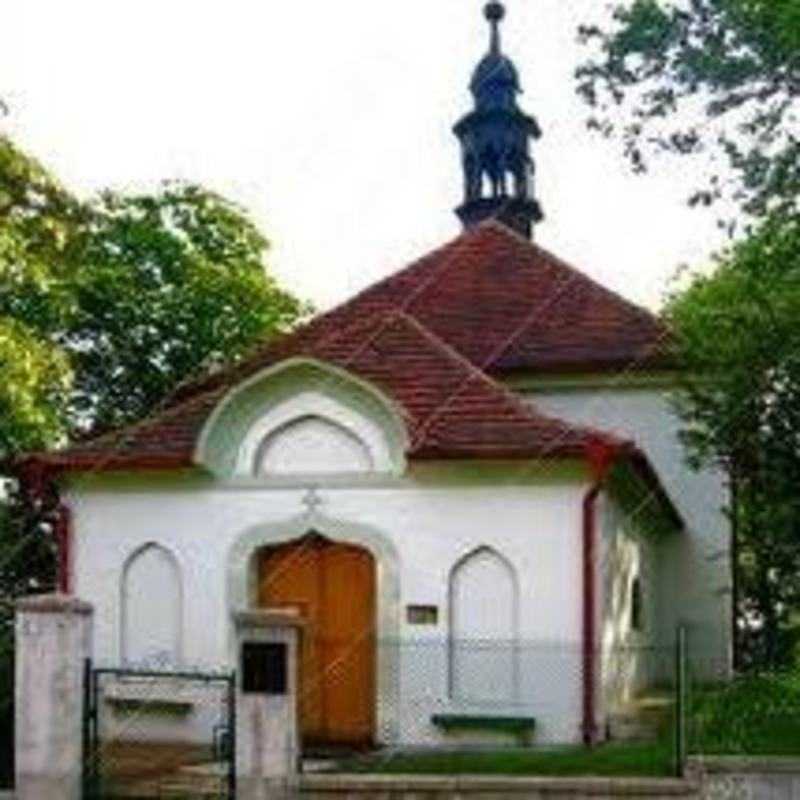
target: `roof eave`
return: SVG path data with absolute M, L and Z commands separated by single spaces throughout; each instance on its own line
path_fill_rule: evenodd
M 621 455 L 655 495 L 669 520 L 677 529 L 685 529 L 685 521 L 666 489 L 646 453 L 638 447 L 631 445 L 624 449 Z
M 38 453 L 15 460 L 10 466 L 14 473 L 21 474 L 30 469 L 40 468 L 53 476 L 68 474 L 139 472 L 143 471 L 160 472 L 195 469 L 197 467 L 190 454 L 160 455 L 111 456 L 103 454 L 95 456 L 52 453 Z

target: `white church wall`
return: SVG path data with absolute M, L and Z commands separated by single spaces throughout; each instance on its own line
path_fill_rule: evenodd
M 626 512 L 613 497 L 604 493 L 600 515 L 602 526 L 601 551 L 601 633 L 600 637 L 601 661 L 601 679 L 603 706 L 599 718 L 613 712 L 632 700 L 638 694 L 663 682 L 673 662 L 672 650 L 667 644 L 661 621 L 659 603 L 659 557 L 662 541 L 668 534 L 659 534 L 649 528 L 641 515 Z M 639 594 L 640 606 L 638 615 L 634 611 L 634 593 Z
M 681 423 L 670 403 L 669 385 L 637 385 L 624 376 L 600 381 L 589 378 L 566 382 L 516 384 L 514 388 L 528 397 L 541 410 L 574 422 L 594 425 L 631 438 L 646 451 L 670 497 L 685 521 L 688 535 L 665 543 L 660 554 L 662 576 L 672 576 L 671 581 L 662 580 L 662 589 L 667 595 L 662 605 L 662 624 L 673 639 L 677 624 L 687 624 L 694 655 L 711 669 L 723 668 L 730 661 L 730 603 L 729 524 L 722 510 L 726 500 L 725 478 L 717 471 L 693 472 L 686 464 L 679 434 Z
M 538 742 L 576 741 L 580 738 L 582 672 L 582 502 L 589 483 L 584 464 L 416 464 L 406 473 L 403 424 L 397 408 L 377 390 L 337 369 L 300 359 L 269 368 L 232 391 L 213 414 L 198 443 L 196 458 L 209 474 L 90 478 L 73 491 L 76 537 L 76 592 L 96 605 L 97 661 L 116 664 L 125 658 L 137 634 L 125 628 L 127 583 L 134 558 L 156 543 L 161 549 L 152 569 L 138 576 L 138 616 L 180 606 L 180 629 L 175 635 L 184 667 L 212 670 L 235 665 L 231 612 L 257 602 L 255 565 L 258 548 L 299 539 L 310 532 L 367 548 L 375 558 L 377 573 L 377 729 L 384 742 L 415 744 L 449 741 L 430 719 L 436 713 L 536 718 Z M 410 606 L 428 609 L 428 625 L 413 624 L 407 613 Z M 164 552 L 175 560 L 175 572 L 167 575 Z M 168 592 L 180 585 L 180 604 Z
M 466 480 L 444 467 L 437 478 L 391 480 L 350 488 L 333 484 L 319 489 L 320 508 L 309 512 L 303 504 L 308 485 L 264 487 L 252 484 L 214 488 L 206 482 L 126 482 L 123 477 L 72 491 L 76 534 L 75 591 L 96 605 L 96 661 L 116 665 L 124 658 L 122 588 L 126 564 L 133 555 L 154 541 L 171 552 L 179 566 L 183 590 L 182 661 L 187 666 L 216 669 L 231 664 L 231 600 L 227 584 L 231 553 L 249 529 L 268 529 L 273 540 L 292 539 L 307 528 L 338 539 L 347 539 L 348 528 L 374 531 L 388 543 L 377 556 L 379 593 L 386 585 L 389 570 L 397 577 L 399 596 L 379 613 L 379 672 L 379 730 L 410 743 L 442 741 L 442 736 L 429 722 L 436 710 L 483 709 L 487 712 L 536 716 L 538 741 L 576 740 L 580 732 L 581 502 L 586 487 L 578 474 L 561 483 L 528 471 L 483 469 Z M 529 659 L 520 671 L 518 699 L 468 703 L 451 696 L 449 684 L 449 598 L 451 570 L 467 556 L 488 547 L 516 569 L 519 611 L 517 625 L 520 659 Z M 436 606 L 439 612 L 436 626 L 409 625 L 404 611 L 408 605 Z M 497 601 L 497 587 L 490 581 L 475 581 L 476 602 L 489 606 Z

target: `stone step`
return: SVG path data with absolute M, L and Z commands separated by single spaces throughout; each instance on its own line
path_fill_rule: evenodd
M 668 695 L 654 695 L 639 697 L 622 707 L 611 712 L 607 718 L 607 726 L 609 738 L 614 741 L 654 741 L 670 726 L 673 703 L 672 697 Z
M 610 716 L 607 721 L 608 738 L 612 741 L 629 742 L 652 742 L 659 738 L 660 726 L 649 721 L 645 721 L 634 717 L 616 716 Z

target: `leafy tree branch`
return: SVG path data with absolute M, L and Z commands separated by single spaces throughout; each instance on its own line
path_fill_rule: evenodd
M 675 293 L 664 312 L 675 333 L 676 350 L 684 369 L 684 381 L 676 400 L 685 425 L 684 437 L 695 466 L 715 466 L 726 471 L 732 482 L 734 503 L 727 509 L 735 525 L 738 581 L 737 614 L 742 666 L 774 666 L 796 658 L 795 645 L 800 639 L 800 504 L 796 486 L 800 485 L 800 320 L 800 218 L 771 217 L 760 225 L 752 236 L 721 254 L 712 275 L 695 275 L 686 289 Z
M 594 54 L 577 68 L 578 92 L 593 110 L 589 125 L 607 135 L 619 137 L 634 171 L 645 172 L 655 153 L 664 152 L 686 156 L 704 153 L 713 165 L 705 183 L 696 187 L 689 202 L 706 206 L 724 198 L 734 200 L 746 215 L 761 216 L 774 211 L 797 212 L 800 192 L 800 121 L 797 114 L 800 95 L 800 5 L 794 0 L 630 0 L 615 5 L 607 26 L 583 26 L 578 35 Z

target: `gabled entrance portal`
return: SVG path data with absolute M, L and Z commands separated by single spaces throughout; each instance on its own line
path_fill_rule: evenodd
M 333 542 L 317 534 L 313 533 L 292 543 L 264 549 L 261 554 L 259 580 L 259 603 L 261 607 L 297 609 L 307 623 L 303 637 L 299 684 L 300 728 L 304 745 L 324 745 L 369 746 L 375 741 L 376 680 L 376 636 L 375 560 L 369 552 L 360 547 Z

